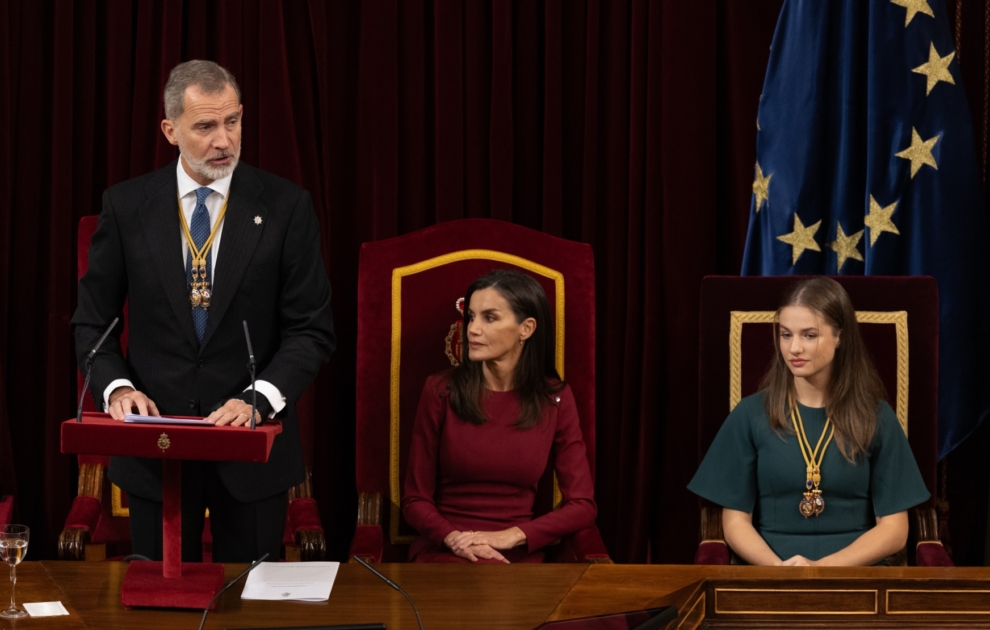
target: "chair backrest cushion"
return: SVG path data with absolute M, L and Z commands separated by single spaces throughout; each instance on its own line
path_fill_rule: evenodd
M 443 223 L 405 236 L 364 244 L 361 251 L 358 294 L 357 398 L 357 483 L 359 492 L 378 492 L 383 496 L 386 543 L 403 545 L 415 539 L 415 533 L 401 522 L 398 507 L 409 440 L 419 398 L 427 376 L 451 367 L 450 355 L 456 356 L 457 324 L 461 317 L 456 305 L 473 279 L 497 268 L 513 268 L 534 276 L 546 291 L 556 326 L 556 357 L 558 370 L 575 393 L 590 464 L 594 471 L 594 275 L 592 248 L 501 221 L 470 219 Z

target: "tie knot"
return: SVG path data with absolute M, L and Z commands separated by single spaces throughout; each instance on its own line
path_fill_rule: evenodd
M 201 187 L 196 190 L 197 204 L 205 204 L 205 199 L 214 191 L 208 187 Z

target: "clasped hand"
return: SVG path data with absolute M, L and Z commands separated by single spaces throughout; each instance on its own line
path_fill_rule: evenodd
M 116 389 L 110 394 L 108 401 L 108 412 L 114 420 L 124 420 L 126 414 L 136 411 L 140 415 L 160 416 L 159 410 L 153 401 L 145 394 L 132 388 L 124 386 Z M 231 399 L 204 419 L 218 426 L 230 425 L 235 426 L 241 426 L 249 423 L 251 415 L 251 405 L 237 399 Z M 261 423 L 260 414 L 255 410 L 255 423 Z
M 510 549 L 526 542 L 525 534 L 517 527 L 491 532 L 465 531 L 453 531 L 444 539 L 444 544 L 450 548 L 455 555 L 475 562 L 479 559 L 492 559 L 506 563 L 510 563 L 498 550 Z
M 817 566 L 818 562 L 808 559 L 800 555 L 796 555 L 781 562 L 779 566 Z

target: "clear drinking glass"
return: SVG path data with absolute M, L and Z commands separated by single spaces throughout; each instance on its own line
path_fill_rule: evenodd
M 29 541 L 29 527 L 22 525 L 5 525 L 0 527 L 0 560 L 10 565 L 11 594 L 10 607 L 0 612 L 0 618 L 19 618 L 27 616 L 27 612 L 15 604 L 16 566 L 26 554 Z

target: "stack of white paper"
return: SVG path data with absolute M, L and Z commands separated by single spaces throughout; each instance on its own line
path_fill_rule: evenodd
M 328 601 L 340 562 L 263 562 L 249 574 L 242 593 L 242 599 L 262 600 Z

